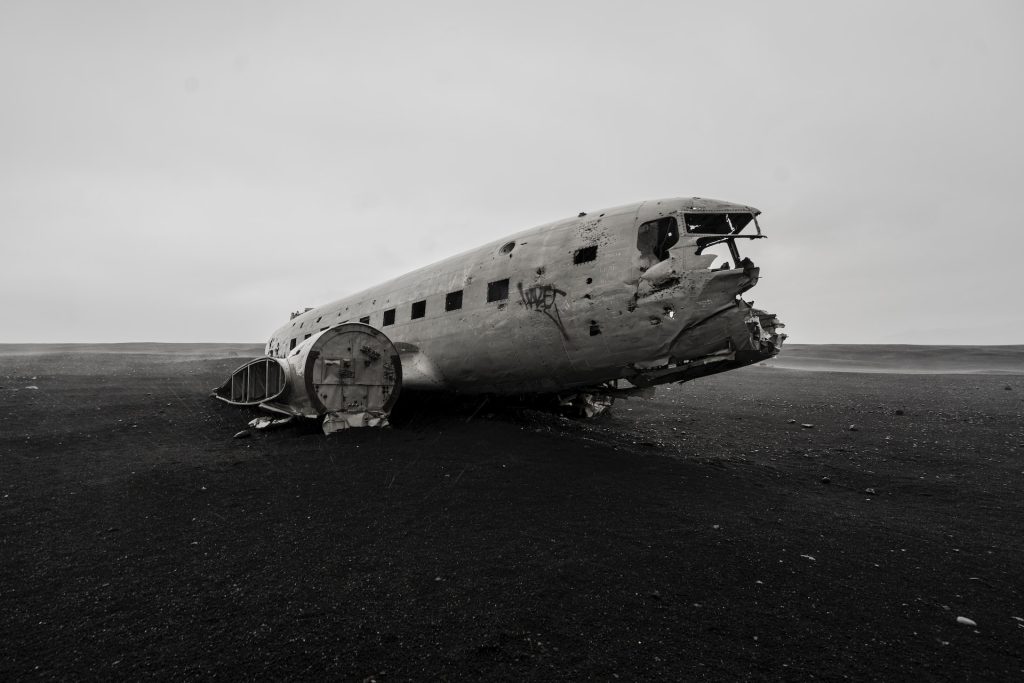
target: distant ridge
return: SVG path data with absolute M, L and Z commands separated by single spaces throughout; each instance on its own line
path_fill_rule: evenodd
M 975 374 L 1024 374 L 1024 345 L 876 345 L 854 344 L 786 344 L 781 355 L 759 366 L 795 370 L 882 373 Z M 126 343 L 90 344 L 55 343 L 51 344 L 0 344 L 0 356 L 55 354 L 81 355 L 96 354 L 119 354 L 129 356 L 160 356 L 168 360 L 209 359 L 235 357 L 242 359 L 263 356 L 263 344 L 130 342 Z
M 27 344 L 0 344 L 0 355 L 71 354 L 100 354 L 105 353 L 143 355 L 162 355 L 207 357 L 262 356 L 264 349 L 263 344 L 199 343 L 176 343 L 129 342 L 125 343 L 49 343 Z
M 779 356 L 760 365 L 785 369 L 823 371 L 952 374 L 1024 374 L 1024 345 L 922 345 L 786 344 Z

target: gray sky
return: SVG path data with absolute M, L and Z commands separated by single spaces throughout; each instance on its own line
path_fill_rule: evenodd
M 7 2 L 0 4 L 0 255 L 0 341 L 263 341 L 295 308 L 317 305 L 511 232 L 606 206 L 665 196 L 713 197 L 758 206 L 769 239 L 746 248 L 764 275 L 749 297 L 783 318 L 793 342 L 1024 344 L 1020 262 L 1024 245 L 1018 200 L 1024 187 L 1024 40 L 1024 4 L 1017 2 L 651 2 L 365 3 L 321 2 Z

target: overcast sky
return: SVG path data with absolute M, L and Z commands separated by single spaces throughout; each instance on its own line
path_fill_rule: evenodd
M 0 3 L 0 342 L 212 341 L 261 342 L 297 308 L 317 305 L 509 233 L 577 213 L 650 198 L 699 195 L 758 206 L 769 238 L 746 247 L 764 278 L 748 296 L 784 319 L 793 342 L 1024 344 L 1022 193 L 1024 189 L 1024 4 L 1017 2 L 504 2 L 7 2 Z

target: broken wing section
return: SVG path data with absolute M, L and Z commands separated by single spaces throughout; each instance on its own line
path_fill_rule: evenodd
M 406 342 L 397 342 L 396 347 L 400 355 L 403 377 L 403 386 L 415 390 L 443 390 L 448 388 L 448 383 L 444 375 L 430 357 L 423 353 L 418 345 Z
M 288 366 L 284 360 L 265 357 L 251 360 L 235 370 L 225 382 L 214 390 L 214 395 L 221 400 L 232 405 L 257 406 L 262 403 L 275 400 L 282 395 L 288 386 L 287 380 Z

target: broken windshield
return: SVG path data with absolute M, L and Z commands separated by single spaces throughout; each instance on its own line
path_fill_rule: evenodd
M 755 234 L 738 234 L 752 222 L 757 226 L 754 213 L 737 211 L 729 212 L 698 212 L 694 211 L 655 219 L 644 222 L 638 228 L 636 245 L 639 252 L 638 266 L 644 271 L 670 258 L 669 250 L 679 242 L 682 223 L 686 233 L 694 235 L 696 254 L 711 255 L 715 257 L 709 267 L 713 270 L 742 268 L 748 260 L 742 258 L 736 243 L 737 239 L 756 239 L 762 237 L 759 227 Z
M 753 218 L 753 214 L 740 212 L 728 213 L 685 213 L 684 217 L 687 233 L 693 233 L 727 235 L 740 232 Z

